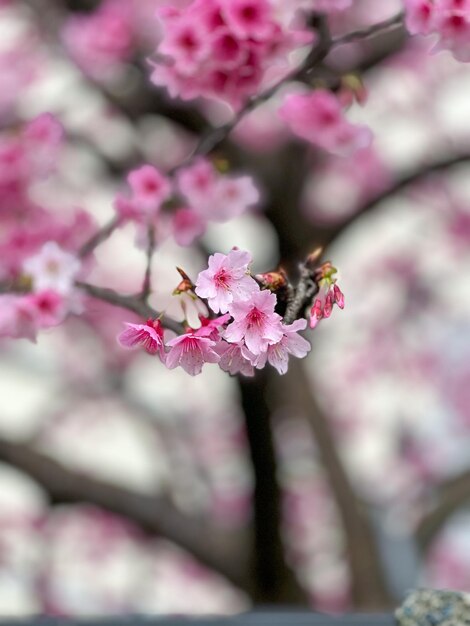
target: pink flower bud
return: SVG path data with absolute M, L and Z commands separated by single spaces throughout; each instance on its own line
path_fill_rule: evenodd
M 335 303 L 342 309 L 344 309 L 344 295 L 341 291 L 339 287 L 335 284 L 333 288 Z

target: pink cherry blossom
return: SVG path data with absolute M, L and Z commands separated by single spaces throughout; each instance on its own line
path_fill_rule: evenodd
M 215 346 L 214 350 L 220 355 L 219 366 L 222 370 L 227 372 L 232 375 L 241 374 L 248 377 L 254 376 L 254 367 L 250 359 L 245 355 L 249 354 L 253 359 L 254 357 L 246 348 L 243 343 L 228 343 L 225 341 L 221 341 Z
M 200 328 L 195 331 L 195 334 L 202 337 L 207 337 L 215 341 L 219 339 L 221 331 L 222 326 L 228 322 L 231 317 L 228 313 L 212 319 L 200 316 L 200 320 L 201 324 Z
M 255 356 L 267 350 L 268 345 L 278 342 L 284 336 L 280 323 L 281 317 L 274 312 L 277 300 L 274 294 L 266 290 L 252 291 L 249 301 L 232 302 L 229 311 L 234 320 L 227 328 L 224 335 L 225 339 L 231 343 L 238 343 L 244 340 L 246 346 Z
M 269 345 L 267 351 L 262 353 L 256 357 L 252 362 L 257 368 L 263 368 L 267 360 L 282 376 L 286 373 L 288 369 L 289 356 L 291 355 L 297 358 L 304 358 L 312 348 L 308 341 L 298 334 L 300 330 L 305 330 L 308 322 L 304 319 L 299 319 L 288 325 L 282 325 L 283 336 L 279 342 Z
M 38 328 L 36 322 L 32 309 L 25 302 L 23 296 L 16 296 L 7 294 L 5 295 L 0 295 L 0 338 L 26 338 L 35 342 Z
M 173 236 L 177 244 L 181 246 L 190 246 L 193 242 L 201 237 L 205 233 L 207 224 L 204 218 L 200 216 L 197 212 L 190 208 L 181 208 L 176 210 L 172 217 L 171 225 Z
M 210 307 L 214 312 L 226 313 L 232 303 L 249 299 L 253 292 L 259 289 L 258 285 L 254 279 L 248 275 L 248 267 L 252 261 L 251 255 L 247 252 L 235 249 L 227 255 L 216 253 L 210 256 L 208 262 L 208 269 L 200 272 L 196 281 L 196 293 L 199 297 L 207 299 Z
M 411 34 L 429 34 L 432 30 L 435 7 L 433 0 L 405 0 L 406 18 L 406 27 Z
M 65 45 L 70 55 L 83 71 L 96 79 L 101 79 L 105 78 L 122 63 L 130 59 L 135 41 L 135 34 L 132 22 L 132 14 L 130 10 L 130 2 L 119 0 L 103 0 L 95 11 L 87 13 L 76 13 L 71 15 L 66 22 L 62 30 L 62 37 Z
M 34 291 L 40 291 L 51 289 L 65 295 L 70 293 L 74 286 L 74 282 L 81 268 L 81 264 L 76 256 L 65 251 L 54 241 L 49 241 L 43 245 L 38 254 L 25 260 L 23 266 L 26 273 L 32 278 Z
M 180 366 L 189 374 L 193 376 L 200 374 L 204 363 L 217 363 L 220 357 L 214 350 L 215 342 L 208 338 L 200 336 L 192 332 L 188 332 L 169 341 L 166 345 L 171 348 L 166 357 L 166 364 L 169 369 L 173 369 Z
M 22 299 L 20 303 L 21 312 L 26 316 L 31 315 L 37 328 L 42 329 L 50 328 L 61 324 L 64 320 L 69 310 L 69 304 L 62 294 L 52 289 L 45 289 L 36 293 L 26 295 Z
M 179 190 L 187 199 L 193 207 L 202 211 L 205 203 L 212 196 L 214 188 L 218 179 L 218 174 L 210 161 L 200 156 L 190 165 L 180 170 L 177 174 L 177 185 Z
M 214 198 L 211 209 L 207 216 L 215 221 L 224 222 L 234 218 L 244 213 L 246 209 L 255 205 L 260 201 L 260 194 L 251 177 L 247 176 L 234 177 L 226 176 L 220 178 L 214 190 Z
M 159 49 L 159 53 L 168 56 L 179 67 L 181 72 L 187 74 L 197 69 L 199 63 L 205 60 L 210 52 L 210 47 L 207 34 L 201 21 L 187 16 L 182 15 L 177 19 L 173 18 L 166 23 L 172 26 L 167 29 L 167 33 L 160 45 Z
M 437 3 L 435 22 L 435 30 L 441 37 L 436 49 L 450 50 L 457 60 L 464 62 L 470 62 L 470 4 L 465 0 L 462 2 L 455 0 L 442 0 Z
M 169 198 L 171 194 L 171 182 L 158 169 L 150 165 L 144 165 L 139 168 L 132 171 L 128 174 L 127 180 L 133 193 L 133 199 L 137 206 L 141 208 L 144 212 L 157 212 L 160 208 L 163 202 Z
M 241 107 L 248 97 L 256 93 L 267 79 L 274 66 L 285 71 L 289 69 L 289 53 L 312 41 L 313 33 L 302 26 L 298 27 L 299 21 L 296 11 L 291 9 L 291 20 L 279 20 L 271 0 L 193 0 L 184 8 L 178 9 L 170 5 L 163 8 L 159 13 L 163 31 L 163 37 L 157 50 L 158 60 L 154 65 L 152 81 L 167 88 L 173 98 L 193 99 L 200 96 L 223 100 L 236 108 Z
M 290 94 L 285 97 L 283 104 L 279 110 L 281 116 L 294 134 L 329 152 L 341 156 L 346 156 L 361 148 L 365 148 L 370 144 L 372 136 L 370 130 L 366 127 L 351 124 L 345 117 L 340 103 L 337 97 L 329 91 L 319 89 L 308 93 L 300 94 Z
M 177 177 L 177 185 L 180 192 L 185 198 L 188 204 L 202 219 L 218 222 L 225 222 L 240 215 L 259 202 L 260 194 L 251 176 L 223 175 L 217 172 L 213 166 L 207 159 L 199 158 L 191 165 L 181 170 Z
M 408 31 L 412 34 L 433 34 L 438 36 L 438 42 L 434 50 L 450 50 L 457 60 L 470 63 L 470 0 L 405 0 L 406 24 Z
M 224 14 L 229 26 L 237 37 L 246 38 L 252 37 L 261 38 L 269 37 L 271 33 L 271 28 L 272 8 L 267 0 L 232 0 L 226 3 Z
M 163 330 L 160 320 L 149 320 L 144 324 L 140 324 L 126 323 L 126 329 L 118 337 L 118 341 L 124 348 L 134 348 L 141 346 L 150 354 L 154 355 L 158 353 L 163 362 L 165 359 L 165 352 L 163 336 Z

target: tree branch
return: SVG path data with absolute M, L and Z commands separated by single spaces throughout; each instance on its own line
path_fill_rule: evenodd
M 78 253 L 79 258 L 84 258 L 91 254 L 98 246 L 109 238 L 120 224 L 118 216 L 114 216 L 104 225 L 87 241 L 83 244 Z
M 160 318 L 163 326 L 178 333 L 182 333 L 182 328 L 181 324 L 170 318 L 158 312 L 145 302 L 141 298 L 140 294 L 134 295 L 123 295 L 111 289 L 97 286 L 78 281 L 75 285 L 84 291 L 89 295 L 103 301 L 128 310 L 140 315 L 143 319 L 151 318 L 153 319 Z
M 243 589 L 246 585 L 245 567 L 240 555 L 240 536 L 210 526 L 207 520 L 190 518 L 184 515 L 166 498 L 142 495 L 131 491 L 68 469 L 59 463 L 23 444 L 10 442 L 0 437 L 0 459 L 30 476 L 46 491 L 54 503 L 89 503 L 123 516 L 139 525 L 146 531 L 164 536 L 186 550 L 202 563 L 224 576 L 233 583 Z
M 281 498 L 277 475 L 277 465 L 271 430 L 270 413 L 266 398 L 271 373 L 265 371 L 259 371 L 254 379 L 238 378 L 245 424 L 254 477 L 253 510 L 253 538 L 251 554 L 251 567 L 253 575 L 253 600 L 266 604 L 306 604 L 306 599 L 297 580 L 285 561 L 285 553 L 281 535 Z
M 306 375 L 303 364 L 295 359 L 290 363 L 287 379 L 288 397 L 288 406 L 297 406 L 300 412 L 307 418 L 313 432 L 338 510 L 341 519 L 346 541 L 346 552 L 351 574 L 352 593 L 355 609 L 383 609 L 392 606 L 374 536 L 372 529 L 367 518 L 367 513 L 362 507 L 352 487 L 337 451 L 333 435 L 327 420 L 322 413 L 311 390 L 311 382 Z M 286 403 L 285 395 L 279 398 L 279 402 Z
M 438 161 L 422 165 L 417 169 L 402 177 L 380 194 L 369 201 L 352 214 L 345 220 L 339 224 L 331 227 L 319 225 L 315 225 L 316 242 L 320 245 L 330 245 L 335 240 L 354 223 L 363 216 L 371 212 L 380 206 L 384 202 L 405 189 L 409 186 L 420 181 L 425 177 L 442 172 L 458 165 L 470 163 L 470 153 L 457 154 Z
M 454 514 L 457 510 L 470 501 L 470 469 L 448 480 L 437 486 L 435 497 L 437 501 L 436 506 L 425 515 L 420 522 L 415 532 L 415 537 L 418 545 L 422 552 L 426 552 L 433 540 L 442 528 L 452 514 Z

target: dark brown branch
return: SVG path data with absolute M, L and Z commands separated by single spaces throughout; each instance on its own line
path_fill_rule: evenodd
M 284 317 L 284 324 L 291 324 L 302 315 L 305 308 L 311 302 L 313 297 L 318 290 L 318 286 L 314 279 L 314 277 L 312 269 L 307 262 L 300 265 L 300 275 L 298 283 L 294 290 L 294 295 L 287 307 Z
M 421 520 L 415 532 L 415 538 L 420 549 L 425 553 L 435 537 L 450 517 L 459 509 L 470 501 L 470 470 L 468 470 L 444 482 L 438 486 L 434 495 L 437 503 Z
M 207 520 L 190 518 L 181 513 L 170 501 L 164 498 L 142 495 L 69 469 L 52 459 L 23 444 L 10 442 L 0 438 L 0 459 L 27 474 L 43 488 L 54 503 L 89 503 L 123 516 L 141 526 L 144 530 L 161 535 L 185 549 L 202 563 L 226 577 L 237 586 L 244 588 L 244 567 L 240 566 L 240 554 L 238 537 L 209 525 Z
M 281 498 L 277 475 L 277 465 L 272 435 L 270 417 L 271 412 L 266 401 L 271 372 L 264 370 L 259 372 L 254 380 L 239 378 L 239 385 L 247 436 L 254 477 L 253 510 L 253 543 L 251 552 L 252 594 L 254 600 L 266 604 L 306 604 L 306 599 L 293 573 L 286 563 L 281 534 Z

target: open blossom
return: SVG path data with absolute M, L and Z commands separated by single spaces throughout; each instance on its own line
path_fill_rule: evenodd
M 61 294 L 51 289 L 47 289 L 39 292 L 16 296 L 8 295 L 0 296 L 0 337 L 25 338 L 35 341 L 37 332 L 41 329 L 46 329 L 62 324 L 68 312 L 68 304 Z
M 177 185 L 179 190 L 186 198 L 194 208 L 203 210 L 204 205 L 211 196 L 219 176 L 211 162 L 207 158 L 200 157 L 187 167 L 181 169 L 177 174 Z
M 177 185 L 180 192 L 185 198 L 188 204 L 202 219 L 218 222 L 225 222 L 244 213 L 251 207 L 257 204 L 260 199 L 260 194 L 251 176 L 221 175 L 206 158 L 199 158 L 192 164 L 179 172 L 177 178 Z
M 172 216 L 171 225 L 172 234 L 177 244 L 181 246 L 190 246 L 195 240 L 199 238 L 206 232 L 207 221 L 191 208 L 181 208 L 176 210 Z
M 81 268 L 81 264 L 76 256 L 65 251 L 54 241 L 50 241 L 45 243 L 38 254 L 32 257 L 26 259 L 23 265 L 24 271 L 32 278 L 34 291 L 41 291 L 50 289 L 62 294 L 69 294 L 74 286 L 74 282 Z
M 304 319 L 299 319 L 288 325 L 282 325 L 283 336 L 279 342 L 268 346 L 267 351 L 259 355 L 253 360 L 253 364 L 258 368 L 264 367 L 267 361 L 283 376 L 288 370 L 289 355 L 298 358 L 304 358 L 312 348 L 308 341 L 298 334 L 300 330 L 305 330 L 308 322 Z
M 283 104 L 279 110 L 280 115 L 294 134 L 327 151 L 340 156 L 346 156 L 370 144 L 372 137 L 371 131 L 367 127 L 351 124 L 344 115 L 340 102 L 334 94 L 327 90 L 319 89 L 308 93 L 300 94 L 290 94 L 285 97 Z
M 470 0 L 405 0 L 406 24 L 408 31 L 412 34 L 420 34 L 424 35 L 433 34 L 438 36 L 438 41 L 435 50 L 450 50 L 456 59 L 465 62 L 470 62 Z
M 215 341 L 219 339 L 222 327 L 229 321 L 231 317 L 228 313 L 212 319 L 200 316 L 200 320 L 201 324 L 200 328 L 195 331 L 195 334 L 202 337 L 207 337 Z
M 200 374 L 204 363 L 217 363 L 220 357 L 214 350 L 215 342 L 208 338 L 200 336 L 193 332 L 188 332 L 169 341 L 166 345 L 171 348 L 166 357 L 166 364 L 169 369 L 173 369 L 180 366 L 189 374 L 193 376 Z
M 220 355 L 219 367 L 224 371 L 232 375 L 241 374 L 250 377 L 254 376 L 254 367 L 250 358 L 247 357 L 248 353 L 253 359 L 254 357 L 246 348 L 243 343 L 235 344 L 228 343 L 225 341 L 221 341 L 215 346 L 214 350 Z
M 226 329 L 224 337 L 229 343 L 237 343 L 244 341 L 246 346 L 254 355 L 258 355 L 262 352 L 266 351 L 269 345 L 277 342 L 284 336 L 280 323 L 281 317 L 274 312 L 277 300 L 274 294 L 266 290 L 258 290 L 251 293 L 250 300 L 235 302 L 231 305 L 229 311 L 234 320 Z
M 433 0 L 405 0 L 406 16 L 406 27 L 411 34 L 430 34 L 433 25 L 434 11 L 435 8 Z
M 47 329 L 58 325 L 62 323 L 70 309 L 69 302 L 63 295 L 52 289 L 46 289 L 36 293 L 28 294 L 24 296 L 21 305 L 24 311 L 28 311 L 32 315 L 37 328 L 40 329 Z
M 36 340 L 37 327 L 33 312 L 29 306 L 24 301 L 24 297 L 7 294 L 5 295 L 0 295 L 0 338 L 26 338 L 32 341 Z
M 234 249 L 227 255 L 216 253 L 208 258 L 208 269 L 200 272 L 196 281 L 196 294 L 202 298 L 206 298 L 211 309 L 215 312 L 226 313 L 232 303 L 249 299 L 253 291 L 260 289 L 256 282 L 248 273 L 248 267 L 252 261 L 251 255 L 247 252 Z
M 155 223 L 157 219 L 161 217 L 160 209 L 163 203 L 171 197 L 172 193 L 172 184 L 168 177 L 161 173 L 158 169 L 151 165 L 146 164 L 129 172 L 127 180 L 131 190 L 131 195 L 118 194 L 115 199 L 114 204 L 114 208 L 118 216 L 121 223 L 129 222 L 134 222 L 138 225 L 146 227 L 151 223 Z
M 150 354 L 154 355 L 158 353 L 163 362 L 165 358 L 165 352 L 163 336 L 163 330 L 160 320 L 149 320 L 144 324 L 140 324 L 126 323 L 126 329 L 118 336 L 118 340 L 121 345 L 126 348 L 134 348 L 141 346 Z
M 171 194 L 171 184 L 167 177 L 162 174 L 158 169 L 151 165 L 144 165 L 139 168 L 132 170 L 128 175 L 127 180 L 133 193 L 133 199 L 137 205 L 145 212 L 158 211 L 163 202 L 169 198 Z

